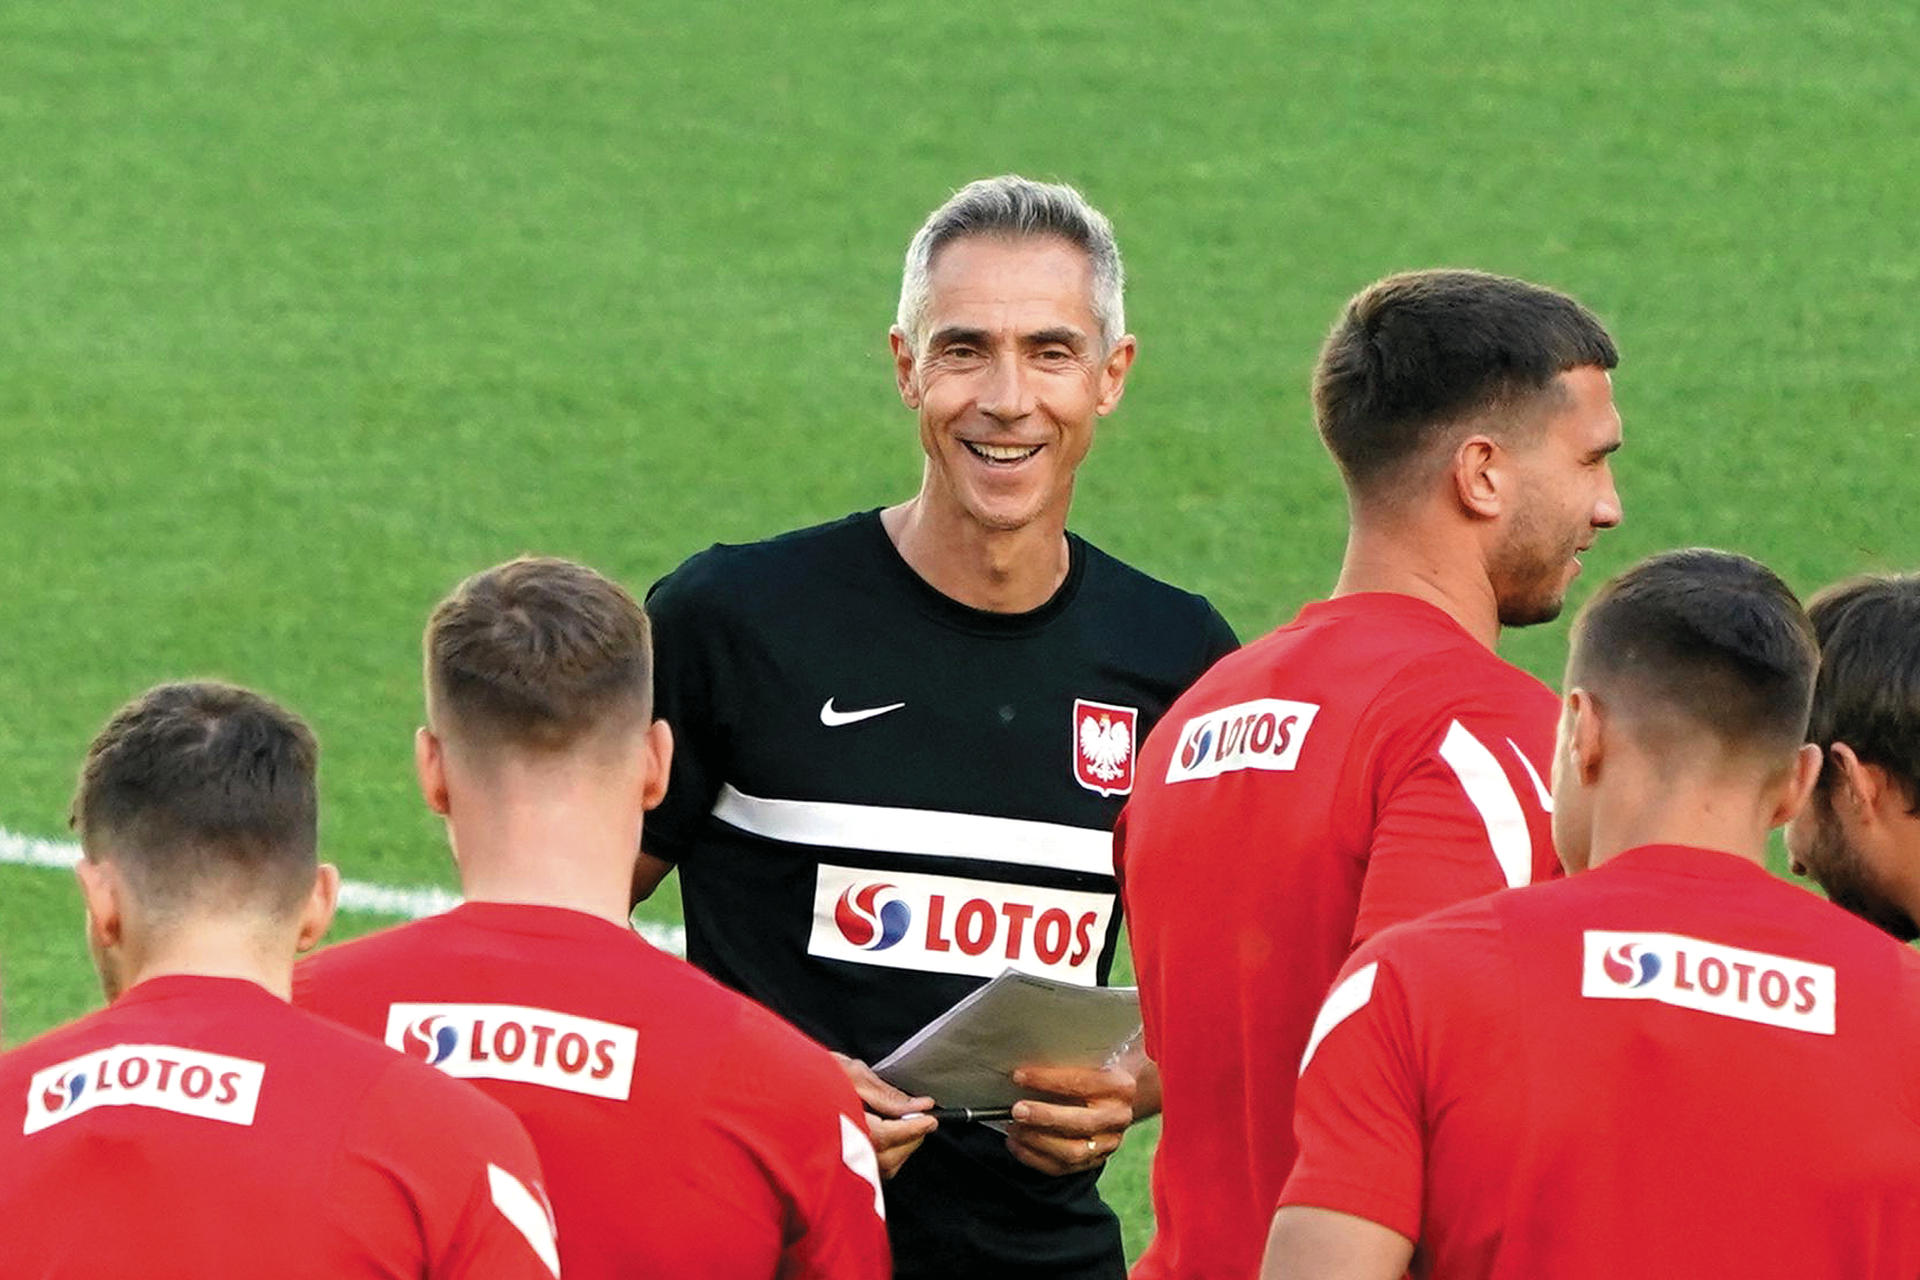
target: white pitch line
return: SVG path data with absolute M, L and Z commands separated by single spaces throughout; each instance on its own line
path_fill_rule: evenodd
M 436 886 L 405 888 L 347 879 L 340 886 L 339 905 L 341 909 L 414 919 L 445 912 L 463 901 L 458 894 Z M 78 843 L 50 840 L 23 835 L 0 828 L 0 863 L 67 870 L 81 858 L 81 851 Z M 651 944 L 676 955 L 685 955 L 685 927 L 644 921 L 635 923 L 636 930 Z

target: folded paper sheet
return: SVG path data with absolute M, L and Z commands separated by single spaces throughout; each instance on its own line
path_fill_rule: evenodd
M 1118 1055 L 1140 1032 L 1137 988 L 1091 988 L 1007 969 L 933 1020 L 873 1067 L 878 1075 L 908 1093 L 931 1096 L 943 1107 L 1003 1108 L 1036 1092 L 1017 1088 L 1011 1078 L 1016 1067 L 1037 1065 L 1100 1067 Z

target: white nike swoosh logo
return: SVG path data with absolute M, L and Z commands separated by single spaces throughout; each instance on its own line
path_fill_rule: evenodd
M 1549 814 L 1554 813 L 1554 805 L 1552 795 L 1525 754 L 1512 739 L 1508 738 L 1508 743 L 1524 767 L 1533 785 L 1542 810 Z
M 819 716 L 822 724 L 829 727 L 837 727 L 855 723 L 892 712 L 905 706 L 904 702 L 852 711 L 840 711 L 835 709 L 833 699 L 829 697 L 820 710 Z

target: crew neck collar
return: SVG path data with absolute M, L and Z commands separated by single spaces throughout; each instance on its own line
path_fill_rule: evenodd
M 1619 853 L 1594 870 L 1603 873 L 1615 868 L 1654 870 L 1714 880 L 1733 880 L 1759 878 L 1771 881 L 1776 879 L 1766 868 L 1749 859 L 1727 851 L 1689 845 L 1656 843 L 1638 846 Z
M 576 938 L 602 937 L 610 932 L 616 935 L 638 937 L 636 932 L 590 912 L 555 905 L 485 901 L 468 901 L 446 913 L 451 917 L 486 928 L 534 936 Z
M 217 997 L 228 999 L 260 999 L 284 1003 L 277 995 L 258 982 L 246 978 L 186 973 L 169 973 L 144 979 L 122 993 L 113 1003 L 113 1007 L 142 1004 L 172 999 Z
M 887 574 L 906 589 L 924 614 L 957 629 L 985 635 L 1028 635 L 1043 628 L 1068 608 L 1081 586 L 1088 556 L 1085 542 L 1069 531 L 1065 535 L 1070 563 L 1065 578 L 1049 599 L 1034 609 L 1014 614 L 977 609 L 950 597 L 925 580 L 908 563 L 887 533 L 878 507 L 864 516 L 873 550 Z
M 1311 602 L 1301 608 L 1296 623 L 1363 617 L 1375 618 L 1395 617 L 1438 624 L 1466 638 L 1473 639 L 1472 635 L 1457 619 L 1435 604 L 1403 593 L 1386 591 L 1369 591 L 1352 593 Z

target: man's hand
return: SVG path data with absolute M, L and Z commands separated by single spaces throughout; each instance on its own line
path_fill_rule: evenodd
M 1014 1083 L 1022 1088 L 1075 1100 L 1071 1102 L 1020 1101 L 1013 1106 L 1014 1121 L 1008 1132 L 1008 1149 L 1017 1159 L 1033 1168 L 1055 1176 L 1088 1171 L 1104 1163 L 1119 1146 L 1132 1119 L 1136 1080 L 1129 1071 L 1112 1066 L 1099 1069 L 1072 1067 L 1028 1067 L 1014 1072 Z
M 931 1097 L 907 1095 L 875 1074 L 864 1062 L 835 1052 L 833 1056 L 847 1075 L 868 1113 L 866 1117 L 870 1139 L 874 1147 L 882 1177 L 890 1179 L 939 1123 L 930 1116 L 921 1114 L 936 1105 Z

